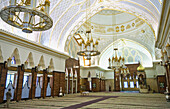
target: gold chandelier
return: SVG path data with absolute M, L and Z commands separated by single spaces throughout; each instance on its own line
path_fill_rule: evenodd
M 86 31 L 86 34 L 84 34 L 88 37 L 87 38 L 86 44 L 83 38 L 81 43 L 80 41 L 80 51 L 76 53 L 78 54 L 78 55 L 86 57 L 87 60 L 90 60 L 91 58 L 91 56 L 96 56 L 100 54 L 100 52 L 98 50 L 98 40 L 96 40 L 95 44 L 92 37 L 92 36 L 91 34 L 91 38 L 90 40 L 91 29 L 90 31 Z
M 121 74 L 125 76 L 129 74 L 130 74 L 129 70 L 127 66 L 125 66 L 125 60 L 123 56 L 123 59 L 120 55 L 120 57 L 117 56 L 117 52 L 118 48 L 114 48 L 115 54 L 112 58 L 111 60 L 109 57 L 108 62 L 109 60 L 109 65 L 108 69 L 120 69 L 121 70 Z
M 92 60 L 91 59 L 92 56 L 96 56 L 100 54 L 100 52 L 98 50 L 98 42 L 97 38 L 95 44 L 92 37 L 91 29 L 87 28 L 86 33 L 84 33 L 87 38 L 86 43 L 83 38 L 82 41 L 83 42 L 80 42 L 79 46 L 80 44 L 80 51 L 76 53 L 78 54 L 76 55 L 83 56 L 88 60 Z M 91 13 L 90 6 L 90 0 L 86 0 L 86 22 L 88 25 L 87 20 L 87 15 L 88 17 L 87 13 L 87 9 L 89 6 L 89 10 Z M 91 27 L 91 23 L 90 26 Z M 91 34 L 91 38 L 90 36 Z
M 9 5 L 10 6 L 5 6 L 0 12 L 0 16 L 2 19 L 2 20 L 11 25 L 18 28 L 22 29 L 22 31 L 28 33 L 32 33 L 32 31 L 42 31 L 50 29 L 53 25 L 53 21 L 49 15 L 50 3 L 50 1 L 49 0 L 45 0 L 44 4 L 39 4 L 37 7 L 37 0 L 10 0 Z
M 127 76 L 125 75 L 129 74 L 129 69 L 128 69 L 126 65 L 125 67 L 125 58 L 120 56 L 119 58 L 117 55 L 118 47 L 117 47 L 113 49 L 115 50 L 114 51 L 115 53 L 111 56 L 113 57 L 108 59 L 109 64 L 108 69 L 113 69 L 117 71 L 118 73 L 120 68 L 121 71 L 121 75 Z M 113 15 L 112 17 L 112 26 L 113 24 Z M 124 55 L 123 51 L 122 49 L 123 57 Z M 117 34 L 116 36 L 116 41 L 117 39 Z M 123 38 L 121 41 L 123 42 Z M 124 45 L 123 43 L 123 47 L 124 49 Z
M 117 56 L 117 52 L 118 48 L 114 48 L 115 54 L 112 58 L 111 60 L 110 58 L 108 59 L 109 63 L 109 67 L 107 68 L 112 69 L 118 67 L 120 67 L 124 65 L 124 60 L 125 62 L 124 56 L 123 59 L 120 55 L 120 57 Z

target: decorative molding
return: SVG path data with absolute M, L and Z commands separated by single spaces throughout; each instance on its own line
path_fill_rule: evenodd
M 23 46 L 27 48 L 31 49 L 47 54 L 52 55 L 57 57 L 61 57 L 66 59 L 70 57 L 70 56 L 64 53 L 60 52 L 56 50 L 54 50 L 50 48 L 43 45 L 41 45 L 32 41 L 31 41 L 27 39 L 25 39 L 16 35 L 1 29 L 0 30 L 0 39 L 5 41 L 13 43 L 18 45 Z

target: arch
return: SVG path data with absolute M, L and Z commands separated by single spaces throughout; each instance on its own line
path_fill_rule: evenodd
M 3 58 L 2 54 L 1 45 L 0 47 L 0 63 L 3 63 Z
M 39 64 L 42 68 L 42 69 L 46 69 L 45 68 L 44 56 L 43 55 L 40 57 Z
M 19 52 L 18 48 L 15 48 L 11 56 L 11 59 L 14 58 L 16 62 L 15 64 L 18 65 L 22 64 L 21 63 Z
M 34 67 L 34 63 L 33 56 L 32 52 L 30 52 L 26 61 L 27 61 L 29 66 L 32 67 Z
M 53 69 L 54 71 L 54 65 L 53 58 L 51 58 L 50 61 L 49 65 L 52 71 Z
M 120 8 L 119 6 L 117 7 L 113 5 L 109 4 L 105 4 L 107 5 L 103 5 L 106 7 L 102 9 L 100 4 L 99 6 L 93 8 L 91 12 L 88 12 L 88 16 L 87 16 L 88 18 L 87 19 L 89 19 L 95 15 L 97 13 L 101 11 L 106 9 L 111 10 L 115 10 L 123 12 L 136 16 L 136 17 L 141 19 L 150 27 L 154 34 L 155 36 L 155 30 L 156 32 L 157 28 L 152 28 L 154 27 L 158 27 L 154 25 L 159 25 L 158 24 L 158 22 L 155 22 L 155 24 L 153 22 L 155 21 L 152 19 L 146 18 L 146 15 L 141 15 L 141 12 L 140 14 L 135 12 L 135 10 L 132 10 L 132 9 L 128 11 L 125 9 Z M 61 34 L 60 37 L 57 42 L 58 47 L 56 48 L 59 48 L 59 44 L 63 44 L 64 42 L 65 46 L 64 47 L 67 47 L 67 45 L 69 42 L 74 33 L 85 23 L 86 19 L 86 18 L 85 14 L 84 17 L 82 14 L 82 16 L 77 22 L 76 21 L 74 25 L 72 25 L 63 38 L 65 39 L 62 39 L 61 41 Z M 63 40 L 63 43 L 58 43 L 62 41 Z M 65 50 L 66 52 L 67 50 L 68 49 L 64 48 Z
M 98 62 L 101 67 L 106 69 L 109 66 L 108 59 L 112 57 L 114 54 L 113 48 L 116 47 L 118 47 L 118 56 L 122 55 L 125 59 L 125 64 L 127 63 L 131 64 L 129 63 L 137 63 L 140 59 L 142 63 L 145 67 L 151 67 L 153 66 L 152 62 L 152 58 L 153 59 L 151 54 L 145 47 L 138 43 L 137 42 L 125 39 L 123 39 L 126 44 L 126 46 L 125 46 L 121 44 L 122 40 L 121 42 L 122 39 L 119 39 L 115 41 L 105 48 L 101 53 L 99 57 L 99 61 Z M 127 61 L 129 56 L 132 56 L 133 57 L 133 61 L 131 62 Z M 136 51 L 135 54 L 131 51 L 135 50 Z M 127 50 L 128 52 L 126 53 L 125 51 Z M 136 58 L 136 57 L 140 57 L 141 58 Z

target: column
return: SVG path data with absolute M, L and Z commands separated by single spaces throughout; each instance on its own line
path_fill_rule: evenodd
M 119 72 L 118 68 L 115 69 L 114 78 L 114 90 L 116 91 L 120 91 L 120 83 Z
M 77 84 L 78 78 L 76 78 L 76 84 L 75 93 L 77 93 Z
M 62 92 L 64 95 L 65 91 L 65 73 L 64 72 L 60 72 L 60 81 L 59 81 L 60 83 L 59 90 L 61 86 L 62 88 Z
M 6 83 L 7 71 L 8 73 L 7 67 L 7 63 L 6 62 L 4 63 L 0 63 L 0 103 L 4 102 L 3 101 L 4 94 Z
M 41 91 L 42 95 L 43 98 L 47 97 L 46 96 L 47 82 L 47 70 L 43 70 L 43 87 Z
M 31 72 L 32 74 L 31 85 L 29 98 L 32 99 L 36 98 L 35 97 L 36 86 L 37 78 L 37 71 L 38 73 L 37 67 L 33 68 L 32 68 Z
M 53 89 L 53 95 L 52 93 L 53 98 L 54 96 L 58 96 L 59 94 L 59 81 L 60 77 L 59 79 L 59 73 L 55 71 L 53 71 L 53 87 L 52 85 Z
M 14 100 L 19 101 L 21 100 L 22 90 L 23 83 L 24 69 L 24 65 L 20 65 L 22 66 L 18 66 L 17 73 L 17 77 L 18 75 L 17 79 L 17 83 L 14 95 Z

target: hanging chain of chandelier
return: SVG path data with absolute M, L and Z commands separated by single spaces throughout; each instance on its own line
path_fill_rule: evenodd
M 97 39 L 96 38 L 96 42 L 94 42 L 92 37 L 91 32 L 91 30 L 88 31 L 87 30 L 85 34 L 87 38 L 87 39 L 86 43 L 83 38 L 82 41 L 80 43 L 80 51 L 76 53 L 80 56 L 82 56 L 86 57 L 87 60 L 91 60 L 91 56 L 96 56 L 100 54 L 100 52 L 98 50 L 98 44 L 99 44 Z M 91 39 L 90 40 L 90 36 L 91 34 Z
M 4 21 L 10 25 L 14 26 L 14 27 L 22 29 L 23 32 L 28 33 L 32 33 L 32 31 L 44 31 L 50 29 L 53 25 L 53 21 L 49 15 L 50 6 L 50 2 L 49 0 L 45 0 L 44 4 L 40 3 L 42 4 L 37 5 L 37 0 L 10 0 L 9 5 L 10 6 L 5 6 L 0 12 L 0 16 L 2 19 Z
M 118 57 L 117 54 L 117 52 L 118 48 L 114 48 L 115 54 L 112 58 L 111 60 L 109 57 L 108 62 L 109 60 L 109 65 L 108 69 L 120 69 L 121 70 L 121 74 L 125 76 L 129 74 L 130 74 L 129 70 L 127 66 L 125 66 L 125 61 L 124 57 L 120 57 L 122 56 Z

